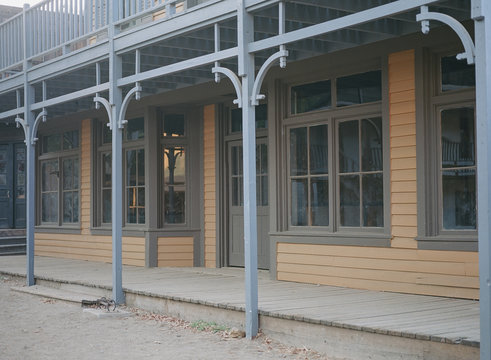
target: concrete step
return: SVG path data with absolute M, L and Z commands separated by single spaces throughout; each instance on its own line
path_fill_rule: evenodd
M 47 286 L 39 285 L 35 285 L 30 287 L 24 286 L 18 286 L 10 288 L 14 291 L 20 292 L 43 297 L 46 298 L 55 299 L 69 302 L 80 303 L 84 300 L 88 300 L 93 301 L 98 299 L 104 296 L 104 292 L 100 291 L 97 295 L 92 289 L 88 288 L 81 289 L 85 292 L 81 292 L 72 290 L 68 290 L 64 288 L 56 288 Z

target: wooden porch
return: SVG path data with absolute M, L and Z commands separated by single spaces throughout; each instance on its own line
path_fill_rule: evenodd
M 478 359 L 480 342 L 479 321 L 479 302 L 475 301 L 416 295 L 358 290 L 339 287 L 321 286 L 271 280 L 267 272 L 259 272 L 259 301 L 260 327 L 264 333 L 291 344 L 308 347 L 340 357 L 367 359 L 369 353 L 375 359 Z M 210 269 L 206 268 L 148 268 L 125 266 L 123 270 L 123 283 L 127 304 L 184 318 L 191 321 L 201 319 L 241 327 L 244 321 L 244 270 L 237 268 Z M 36 257 L 35 270 L 37 284 L 32 291 L 41 293 L 43 287 L 89 294 L 93 294 L 96 289 L 108 293 L 111 288 L 111 265 L 106 263 L 41 257 Z M 26 271 L 26 256 L 5 256 L 0 259 L 0 274 L 25 277 Z

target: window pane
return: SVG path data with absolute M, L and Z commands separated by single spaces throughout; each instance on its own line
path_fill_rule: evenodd
M 255 107 L 255 123 L 256 129 L 267 129 L 267 104 L 260 104 Z M 231 133 L 242 132 L 242 109 L 238 108 L 231 110 L 231 130 L 230 128 Z
M 185 151 L 184 147 L 177 146 L 175 147 L 168 147 L 164 148 L 164 180 L 166 185 L 184 184 L 185 180 Z
M 139 208 L 138 211 L 138 223 L 141 224 L 145 224 L 145 209 L 143 208 Z
M 102 143 L 104 144 L 111 143 L 112 141 L 112 133 L 111 129 L 106 125 L 109 123 L 104 123 L 106 122 L 102 123 Z
M 441 112 L 441 126 L 442 166 L 443 168 L 467 166 L 471 166 L 475 165 L 475 152 L 474 113 L 474 108 L 458 108 L 454 109 L 445 110 Z
M 127 186 L 136 186 L 136 175 L 137 170 L 136 163 L 136 150 L 128 150 L 127 152 L 126 150 L 127 170 L 126 168 L 127 176 Z
M 111 153 L 106 153 L 108 154 L 103 154 L 102 167 L 103 165 L 103 175 L 102 186 L 105 187 L 111 187 L 112 179 L 112 160 Z
M 136 188 L 129 188 L 127 191 L 127 223 L 133 223 L 133 224 L 137 223 L 137 193 Z
M 144 149 L 138 149 L 137 152 L 138 160 L 137 158 L 138 166 L 138 186 L 145 185 L 145 162 Z
M 79 131 L 77 130 L 72 130 L 74 131 L 70 131 L 63 133 L 63 150 L 77 149 L 79 146 Z
M 310 174 L 328 174 L 328 129 L 327 125 L 321 125 L 319 126 L 314 126 L 309 129 L 310 143 Z
M 307 179 L 296 179 L 291 181 L 291 224 L 294 226 L 304 226 L 308 225 L 307 212 L 307 200 L 308 194 Z
M 138 187 L 138 207 L 145 207 L 145 188 L 143 187 Z
M 64 192 L 63 195 L 63 222 L 65 223 L 69 223 L 73 222 L 73 215 L 74 210 L 73 197 L 73 193 L 71 192 Z
M 135 119 L 129 120 L 126 126 L 126 140 L 134 140 L 143 139 L 144 137 L 144 118 L 139 118 Z
M 362 171 L 379 171 L 383 169 L 382 136 L 382 118 L 374 118 L 370 119 L 362 119 L 362 131 L 361 135 L 362 147 Z
M 476 229 L 476 174 L 475 169 L 465 169 L 461 170 L 446 170 L 442 172 L 443 208 L 443 228 L 451 230 L 454 229 Z
M 103 190 L 102 194 L 103 196 L 103 202 L 102 207 L 103 205 L 102 214 L 102 222 L 105 223 L 111 223 L 111 216 L 112 218 L 111 209 L 112 206 L 111 201 L 112 194 L 111 193 L 111 189 L 107 189 L 109 190 Z
M 339 177 L 340 185 L 340 222 L 341 226 L 360 226 L 360 198 L 359 175 L 345 175 Z
M 371 71 L 365 73 L 357 74 L 344 77 L 338 78 L 336 83 L 337 99 L 337 105 L 338 107 L 371 102 L 378 101 L 382 99 L 381 75 L 381 71 Z
M 67 159 L 63 160 L 63 190 L 70 190 L 74 188 L 73 177 L 73 160 L 71 159 Z
M 259 177 L 261 178 L 261 202 L 258 203 L 259 205 L 266 206 L 268 205 L 268 176 L 266 175 L 267 176 L 263 176 Z
M 377 174 L 362 175 L 363 208 L 363 226 L 368 227 L 384 227 L 383 214 L 383 176 L 382 172 Z
M 291 114 L 297 114 L 312 111 L 330 108 L 332 103 L 331 96 L 331 83 L 328 79 L 327 81 L 321 81 L 313 83 L 295 86 L 291 88 Z
M 163 137 L 181 137 L 185 135 L 185 119 L 183 114 L 168 114 L 164 116 L 163 129 Z
M 181 146 L 165 147 L 164 150 L 164 180 L 165 184 L 164 199 L 164 215 L 165 223 L 170 224 L 185 223 L 185 198 L 186 164 L 185 166 L 186 156 L 185 148 Z
M 55 134 L 51 135 L 45 136 L 43 138 L 43 153 L 59 151 L 61 150 L 61 138 L 60 134 Z
M 49 191 L 58 191 L 58 160 L 49 160 L 51 161 L 46 161 L 42 163 L 42 192 Z
M 240 146 L 232 146 L 231 149 L 231 167 L 232 175 L 241 175 L 240 170 L 241 169 L 240 165 L 242 162 L 242 158 L 239 149 L 243 148 Z
M 53 192 L 51 193 L 43 193 L 41 199 L 42 205 L 41 203 L 42 211 L 42 222 L 58 222 L 58 192 Z
M 177 224 L 185 222 L 185 190 L 184 186 L 167 186 L 166 189 L 164 196 L 165 196 L 165 201 L 164 205 L 165 209 L 165 224 Z
M 441 62 L 441 74 L 442 80 L 441 89 L 443 92 L 448 91 L 461 89 L 475 86 L 475 65 L 468 65 L 465 60 L 457 60 L 455 56 L 450 56 L 448 57 L 442 57 Z
M 312 226 L 329 226 L 329 194 L 328 177 L 319 177 L 317 178 L 312 178 L 311 183 L 311 208 Z
M 307 155 L 307 128 L 304 127 L 300 128 L 290 129 L 290 176 L 302 175 L 306 175 L 307 173 L 308 160 Z
M 359 136 L 358 132 L 359 130 L 358 121 L 347 121 L 339 124 L 339 164 L 340 172 L 343 173 L 358 172 L 360 168 L 359 159 Z

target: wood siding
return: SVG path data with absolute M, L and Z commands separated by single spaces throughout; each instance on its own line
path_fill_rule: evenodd
M 413 50 L 411 50 L 389 55 L 389 106 L 390 124 L 391 202 L 392 247 L 416 249 L 417 224 L 416 159 L 416 112 L 415 89 L 415 55 Z
M 479 299 L 478 253 L 472 252 L 417 250 L 417 197 L 416 174 L 416 116 L 415 83 L 415 52 L 410 50 L 389 55 L 389 104 L 390 126 L 391 229 L 392 233 L 391 248 L 385 248 L 282 243 L 277 243 L 277 279 L 282 280 L 376 290 L 475 299 Z
M 93 261 L 112 263 L 112 236 L 102 236 L 69 234 L 35 233 L 35 239 L 36 243 L 35 248 L 35 254 L 38 256 L 45 256 Z M 145 239 L 134 237 L 123 237 L 122 242 L 123 244 L 122 261 L 124 265 L 145 266 Z
M 158 267 L 193 267 L 194 263 L 194 241 L 193 237 L 160 237 L 158 240 Z
M 35 255 L 74 259 L 88 260 L 91 261 L 112 262 L 112 236 L 97 236 L 91 235 L 91 178 L 92 174 L 91 149 L 91 119 L 81 121 L 80 181 L 80 234 L 40 233 L 35 233 Z M 123 264 L 128 265 L 145 266 L 145 239 L 138 237 L 122 237 L 123 247 L 122 259 Z
M 203 153 L 204 159 L 204 235 L 205 247 L 204 251 L 205 261 L 205 267 L 216 267 L 216 183 L 215 138 L 215 105 L 209 105 L 204 107 L 204 149 Z

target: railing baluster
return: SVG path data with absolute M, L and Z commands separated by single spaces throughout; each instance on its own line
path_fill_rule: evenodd
M 51 34 L 50 39 L 50 44 L 49 48 L 54 48 L 56 43 L 55 42 L 55 36 L 56 32 L 55 23 L 55 6 L 54 8 L 55 2 L 52 0 L 50 1 L 50 5 L 51 11 L 50 9 L 49 24 L 49 30 Z

